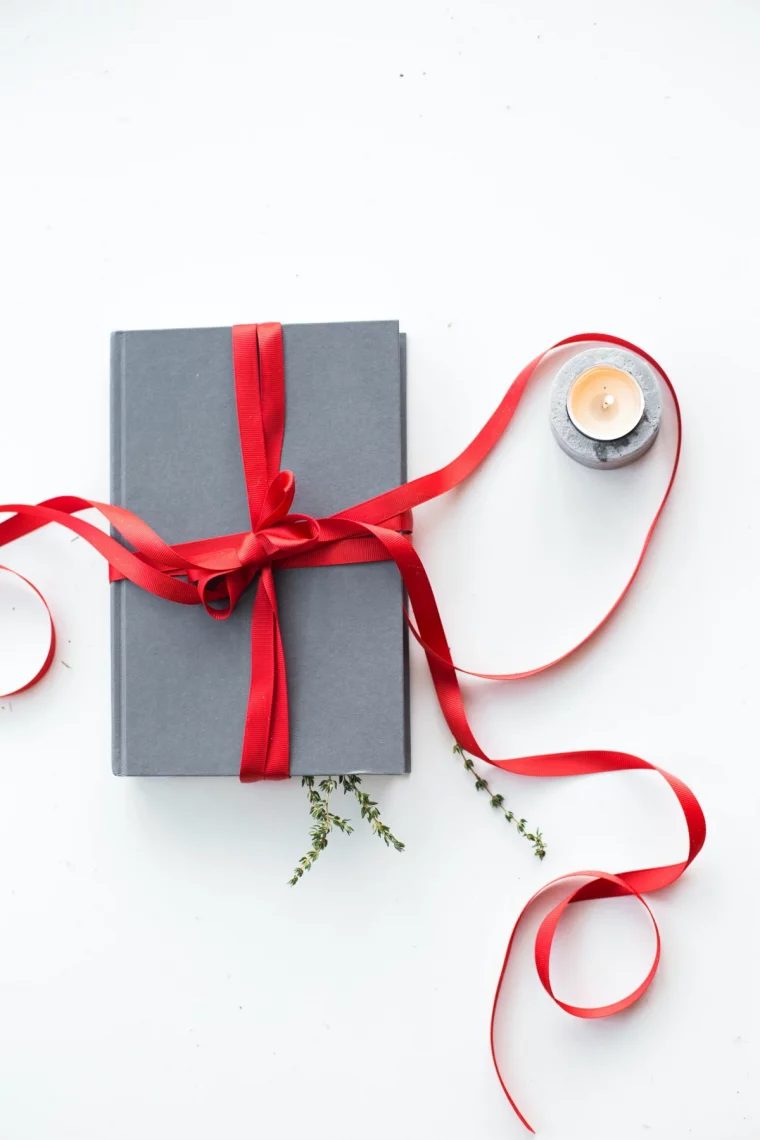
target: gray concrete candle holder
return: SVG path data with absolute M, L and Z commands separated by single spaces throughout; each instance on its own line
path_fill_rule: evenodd
M 644 359 L 626 349 L 610 346 L 599 346 L 579 353 L 565 363 L 554 379 L 551 392 L 550 419 L 553 432 L 559 444 L 568 455 L 586 466 L 598 469 L 620 468 L 640 457 L 651 447 L 658 433 L 662 416 L 662 406 L 660 384 L 656 373 Z M 571 420 L 567 408 L 568 392 L 573 381 L 584 372 L 597 365 L 607 365 L 625 371 L 637 381 L 644 395 L 644 409 L 641 419 L 634 429 L 623 437 L 613 440 L 598 440 L 581 433 Z

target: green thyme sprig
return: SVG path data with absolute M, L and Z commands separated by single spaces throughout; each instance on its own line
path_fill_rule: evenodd
M 311 847 L 299 861 L 289 882 L 291 886 L 296 885 L 306 871 L 310 870 L 328 844 L 330 833 L 335 829 L 349 835 L 354 831 L 348 818 L 342 818 L 330 811 L 330 795 L 341 785 L 344 794 L 353 794 L 359 804 L 361 817 L 368 822 L 374 834 L 378 835 L 387 846 L 391 846 L 401 853 L 406 846 L 394 836 L 390 829 L 381 819 L 377 802 L 371 799 L 368 793 L 361 790 L 361 778 L 354 775 L 337 776 L 325 777 L 316 787 L 314 777 L 302 777 L 302 786 L 306 788 L 310 807 L 310 814 L 314 822 L 310 830 Z
M 379 808 L 376 801 L 371 800 L 369 795 L 360 789 L 361 777 L 354 775 L 345 775 L 338 778 L 345 794 L 352 793 L 359 804 L 361 817 L 369 823 L 371 830 L 383 840 L 386 846 L 393 846 L 396 851 L 403 852 L 406 845 L 395 837 L 388 826 L 381 821 Z
M 310 870 L 322 852 L 327 847 L 330 833 L 336 828 L 345 834 L 351 834 L 353 830 L 348 819 L 344 819 L 330 812 L 330 795 L 338 786 L 335 777 L 328 777 L 320 781 L 318 789 L 315 785 L 314 777 L 302 777 L 302 786 L 307 788 L 307 794 L 310 806 L 310 814 L 314 822 L 310 830 L 311 846 L 306 855 L 299 860 L 289 884 L 294 887 L 305 872 Z
M 527 821 L 521 818 L 517 818 L 514 813 L 505 806 L 504 796 L 499 793 L 494 793 L 486 780 L 476 769 L 472 758 L 466 755 L 461 745 L 455 744 L 453 748 L 454 754 L 461 756 L 465 769 L 474 776 L 476 791 L 485 791 L 488 795 L 491 806 L 497 810 L 501 811 L 508 823 L 514 823 L 519 834 L 525 837 L 533 846 L 534 853 L 541 861 L 545 857 L 547 850 L 542 834 L 537 827 L 534 833 L 527 830 Z

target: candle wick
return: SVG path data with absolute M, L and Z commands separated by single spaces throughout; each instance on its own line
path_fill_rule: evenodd
M 605 411 L 614 405 L 615 399 L 613 395 L 609 394 L 604 397 L 602 404 L 602 410 Z

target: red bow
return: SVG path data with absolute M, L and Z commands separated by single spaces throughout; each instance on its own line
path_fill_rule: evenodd
M 408 536 L 411 509 L 456 487 L 477 468 L 508 427 L 529 380 L 546 353 L 535 358 L 516 378 L 493 415 L 466 449 L 445 467 L 322 520 L 290 513 L 296 483 L 290 471 L 279 471 L 284 425 L 284 381 L 281 326 L 270 324 L 233 328 L 233 353 L 240 440 L 251 521 L 251 532 L 173 546 L 167 545 L 143 522 L 125 509 L 72 497 L 55 498 L 34 506 L 9 504 L 0 509 L 15 516 L 0 524 L 0 547 L 51 522 L 58 522 L 87 540 L 109 561 L 112 578 L 126 577 L 140 587 L 176 603 L 202 604 L 215 620 L 228 617 L 244 589 L 259 575 L 251 629 L 251 681 L 241 764 L 241 780 L 288 776 L 288 721 L 285 670 L 272 568 L 393 560 L 402 575 L 418 626 L 409 625 L 425 652 L 441 709 L 456 741 L 476 757 L 508 772 L 540 777 L 569 776 L 637 769 L 658 771 L 675 794 L 687 824 L 689 842 L 687 858 L 675 864 L 614 874 L 593 870 L 565 876 L 554 882 L 581 877 L 591 880 L 573 888 L 542 922 L 535 940 L 536 967 L 543 986 L 561 1008 L 582 1019 L 606 1016 L 631 1006 L 652 982 L 659 958 L 659 932 L 654 962 L 645 979 L 630 995 L 602 1008 L 570 1006 L 553 996 L 549 973 L 549 956 L 557 924 L 567 905 L 587 899 L 633 894 L 648 908 L 641 894 L 657 890 L 677 880 L 700 851 L 705 839 L 705 819 L 695 796 L 679 779 L 637 757 L 616 751 L 581 751 L 499 760 L 488 757 L 476 741 L 466 716 L 457 673 L 493 680 L 514 680 L 540 673 L 570 656 L 599 631 L 626 595 L 636 577 L 676 476 L 681 446 L 681 416 L 673 384 L 653 358 L 629 342 L 603 334 L 583 334 L 558 342 L 554 347 L 599 340 L 633 350 L 658 369 L 673 397 L 678 425 L 678 439 L 670 479 L 631 576 L 608 613 L 580 643 L 548 664 L 518 674 L 482 674 L 454 665 L 428 576 Z M 133 548 L 133 552 L 91 524 L 75 517 L 75 512 L 96 507 Z M 515 933 L 532 898 L 519 916 L 508 945 L 494 1001 L 491 1035 L 494 1063 L 503 1089 L 522 1122 L 530 1128 L 504 1085 L 492 1042 L 496 1008 Z M 44 675 L 53 660 L 55 637 L 52 620 L 48 656 L 35 676 L 16 692 L 30 687 Z

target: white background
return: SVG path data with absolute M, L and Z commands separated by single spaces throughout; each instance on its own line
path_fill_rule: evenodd
M 469 708 L 484 745 L 495 756 L 589 746 L 628 749 L 681 775 L 700 797 L 709 820 L 708 846 L 681 883 L 652 899 L 665 942 L 661 970 L 648 995 L 629 1013 L 599 1022 L 576 1021 L 553 1006 L 534 976 L 529 928 L 521 939 L 499 1019 L 499 1051 L 518 1102 L 548 1140 L 736 1140 L 760 1137 L 760 1116 L 749 1078 L 758 1065 L 755 920 L 757 844 L 757 424 L 759 8 L 749 1 L 386 0 L 385 4 L 174 0 L 4 0 L 0 8 L 0 501 L 32 502 L 57 493 L 108 497 L 108 335 L 111 329 L 399 317 L 409 337 L 409 474 L 443 464 L 473 437 L 520 366 L 558 337 L 592 328 L 627 336 L 656 354 L 677 383 L 687 424 L 682 472 L 645 569 L 623 611 L 587 650 L 551 674 L 512 686 L 474 686 Z M 521 904 L 547 878 L 586 866 L 617 870 L 682 859 L 686 834 L 676 802 L 657 776 L 634 774 L 545 782 L 494 775 L 493 783 L 549 840 L 545 864 L 487 805 L 454 757 L 421 654 L 413 647 L 413 776 L 373 783 L 387 819 L 409 847 L 399 856 L 362 831 L 336 839 L 306 882 L 285 886 L 308 833 L 305 797 L 298 784 L 242 787 L 234 781 L 119 782 L 110 775 L 108 586 L 103 562 L 84 543 L 51 529 L 2 551 L 1 560 L 30 575 L 47 594 L 60 627 L 60 652 L 45 683 L 0 707 L 0 1135 L 3 1140 L 194 1140 L 307 1135 L 318 1140 L 500 1139 L 524 1134 L 495 1083 L 486 1042 L 490 1002 L 507 936 Z M 417 512 L 417 544 L 430 570 L 457 661 L 478 669 L 524 668 L 566 647 L 601 615 L 630 568 L 673 454 L 672 415 L 651 456 L 617 474 L 587 471 L 563 456 L 549 434 L 547 376 L 531 390 L 504 444 L 464 491 Z M 552 969 L 560 997 L 596 1005 L 627 993 L 647 971 L 653 936 L 635 902 L 579 906 L 560 936 Z M 39 644 L 34 608 L 2 574 L 0 668 L 9 681 Z

